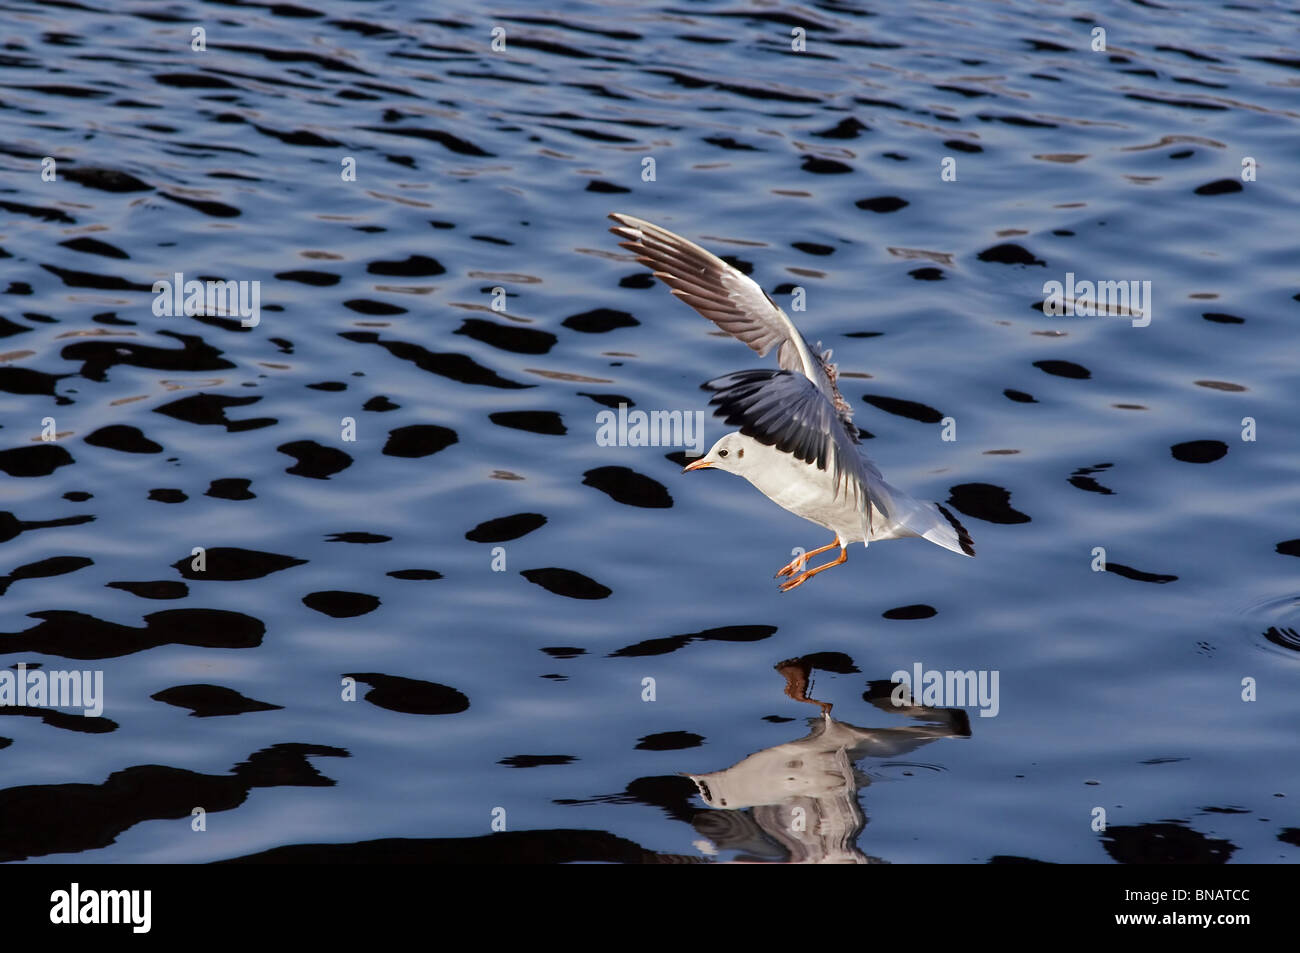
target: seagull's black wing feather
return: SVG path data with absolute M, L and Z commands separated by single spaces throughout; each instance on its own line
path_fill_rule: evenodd
M 860 453 L 855 434 L 851 435 L 833 405 L 816 385 L 805 376 L 788 370 L 754 369 L 734 372 L 706 382 L 701 388 L 715 392 L 709 403 L 717 408 L 714 413 L 745 435 L 833 474 L 836 496 L 842 489 L 859 503 L 865 525 L 871 501 L 886 516 L 884 501 L 873 497 L 871 484 L 882 479 L 878 470 Z

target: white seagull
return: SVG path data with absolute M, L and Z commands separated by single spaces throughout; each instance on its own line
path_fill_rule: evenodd
M 739 370 L 706 382 L 702 388 L 714 392 L 715 415 L 741 428 L 720 438 L 704 456 L 685 467 L 683 472 L 711 467 L 738 474 L 783 508 L 834 532 L 834 541 L 788 562 L 775 577 L 792 576 L 779 588 L 784 592 L 794 589 L 821 571 L 846 562 L 849 543 L 918 536 L 958 553 L 974 556 L 972 537 L 950 511 L 940 504 L 917 500 L 887 483 L 877 467 L 862 453 L 850 406 L 839 392 L 830 350 L 813 349 L 788 317 L 753 280 L 708 251 L 670 231 L 629 215 L 613 212 L 613 233 L 680 299 L 763 357 L 775 347 L 779 369 Z M 806 559 L 839 546 L 839 558 L 807 570 Z

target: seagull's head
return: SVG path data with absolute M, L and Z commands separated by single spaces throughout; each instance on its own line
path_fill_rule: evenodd
M 752 446 L 752 442 L 737 431 L 723 436 L 700 458 L 684 467 L 683 472 L 706 468 L 715 468 L 740 475 L 744 474 L 748 462 L 745 458 L 746 450 Z

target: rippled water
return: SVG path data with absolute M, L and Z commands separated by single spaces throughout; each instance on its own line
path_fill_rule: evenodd
M 104 711 L 0 705 L 0 854 L 6 860 L 203 861 L 245 858 L 515 861 L 805 860 L 1296 861 L 1300 628 L 1295 331 L 1300 309 L 1295 222 L 1299 16 L 1282 5 L 1096 4 L 1094 18 L 1043 4 L 513 5 L 378 3 L 127 5 L 3 3 L 0 278 L 3 652 L 7 669 L 103 672 Z M 849 564 L 781 596 L 771 572 L 825 535 L 724 473 L 681 474 L 682 448 L 599 446 L 596 415 L 606 408 L 705 410 L 700 381 L 764 362 L 671 298 L 605 230 L 612 210 L 654 220 L 730 257 L 834 352 L 868 452 L 893 483 L 956 509 L 980 552 L 967 560 L 915 539 L 851 550 Z M 153 282 L 173 277 L 260 282 L 261 319 L 155 315 Z M 1044 315 L 1045 281 L 1149 280 L 1151 319 Z M 890 677 L 916 666 L 998 675 L 997 716 L 949 703 L 895 707 Z

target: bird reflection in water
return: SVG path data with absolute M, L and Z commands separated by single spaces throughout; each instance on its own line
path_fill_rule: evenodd
M 932 708 L 914 705 L 895 709 L 887 693 L 867 698 L 883 711 L 903 713 L 918 723 L 899 728 L 865 729 L 832 718 L 832 704 L 808 697 L 812 665 L 801 657 L 780 662 L 775 668 L 786 678 L 785 693 L 795 700 L 819 706 L 821 719 L 811 719 L 812 731 L 806 737 L 759 751 L 729 768 L 707 774 L 689 775 L 709 809 L 694 816 L 694 827 L 709 841 L 697 844 L 707 853 L 737 851 L 734 862 L 836 863 L 884 862 L 861 852 L 855 844 L 867 821 L 856 799 L 858 790 L 870 783 L 869 777 L 855 765 L 865 758 L 893 759 L 940 738 L 970 737 L 970 720 L 962 709 Z

